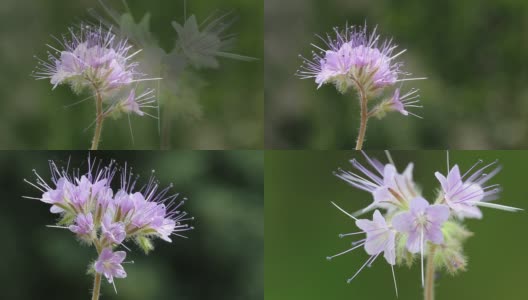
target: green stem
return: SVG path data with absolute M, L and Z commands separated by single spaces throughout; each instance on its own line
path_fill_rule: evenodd
M 103 126 L 104 119 L 103 106 L 103 101 L 101 95 L 97 89 L 96 90 L 96 125 L 94 135 L 92 142 L 91 150 L 97 150 L 98 148 L 99 143 Z
M 425 277 L 424 296 L 424 300 L 434 300 L 434 278 L 435 274 L 434 259 L 436 248 L 435 246 L 431 246 L 428 253 L 426 271 Z
M 368 117 L 369 119 L 368 113 L 367 98 L 365 93 L 362 88 L 359 88 L 360 99 L 361 113 L 361 119 L 357 142 L 356 145 L 356 150 L 360 150 L 363 148 L 363 144 L 366 132 Z
M 92 300 L 99 300 L 100 292 L 100 288 L 101 284 L 102 274 L 98 273 L 95 274 L 95 275 L 93 291 Z

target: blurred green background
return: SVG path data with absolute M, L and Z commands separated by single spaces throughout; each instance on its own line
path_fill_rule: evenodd
M 97 21 L 86 11 L 92 7 L 104 16 L 102 8 L 97 0 L 57 0 L 51 1 L 29 0 L 3 0 L 0 6 L 0 17 L 2 21 L 0 47 L 0 63 L 2 71 L 0 77 L 0 149 L 88 149 L 93 135 L 93 127 L 85 131 L 95 118 L 95 108 L 92 100 L 70 108 L 64 107 L 85 98 L 73 94 L 67 86 L 61 86 L 52 92 L 49 81 L 36 81 L 30 75 L 37 63 L 33 56 L 46 57 L 47 43 L 56 45 L 50 35 L 59 36 L 66 32 L 68 27 L 83 21 Z M 231 12 L 237 20 L 227 33 L 237 37 L 231 52 L 258 58 L 258 61 L 246 62 L 220 58 L 220 67 L 216 69 L 204 69 L 199 71 L 200 80 L 206 84 L 199 92 L 196 101 L 194 96 L 183 99 L 173 123 L 172 147 L 187 149 L 261 149 L 263 144 L 263 2 L 259 0 L 228 0 L 213 3 L 206 0 L 188 0 L 187 5 L 187 17 L 194 13 L 199 23 L 215 12 L 220 13 Z M 105 121 L 101 149 L 160 149 L 158 121 L 152 118 L 132 116 L 132 121 L 135 143 L 133 144 L 126 117 L 116 121 L 111 120 Z M 127 0 L 136 22 L 140 21 L 145 13 L 151 12 L 151 30 L 166 51 L 170 51 L 176 38 L 176 32 L 171 25 L 171 21 L 184 22 L 184 0 Z M 121 0 L 106 0 L 118 12 L 124 12 Z
M 399 57 L 405 64 L 403 69 L 419 77 L 426 76 L 428 80 L 407 82 L 403 88 L 419 87 L 424 108 L 417 110 L 424 120 L 392 113 L 383 120 L 372 119 L 369 123 L 365 148 L 370 149 L 517 149 L 528 148 L 528 10 L 528 0 L 464 0 L 403 0 L 399 1 L 381 0 L 364 1 L 330 0 L 326 1 L 310 0 L 267 0 L 265 13 L 266 109 L 266 147 L 277 149 L 354 149 L 359 123 L 359 104 L 355 96 L 338 94 L 333 86 L 327 85 L 318 90 L 313 80 L 301 80 L 293 75 L 302 63 L 298 55 L 311 56 L 311 43 L 321 43 L 314 35 L 332 31 L 333 26 L 343 26 L 347 23 L 361 25 L 366 21 L 371 29 L 375 24 L 383 37 L 393 37 L 396 44 L 409 51 Z
M 120 164 L 127 162 L 144 181 L 149 177 L 152 169 L 156 170 L 156 175 L 162 185 L 174 184 L 173 191 L 188 199 L 185 209 L 196 218 L 193 222 L 194 230 L 187 233 L 188 239 L 174 237 L 172 244 L 159 240 L 155 241 L 155 250 L 146 256 L 132 244 L 127 245 L 133 250 L 126 257 L 136 263 L 124 265 L 129 277 L 116 280 L 117 296 L 110 284 L 104 281 L 102 291 L 104 300 L 117 299 L 137 300 L 154 299 L 241 299 L 263 299 L 263 154 L 259 151 L 183 151 L 179 152 L 98 152 L 92 156 L 108 161 L 113 158 Z M 48 159 L 65 164 L 71 156 L 71 166 L 78 166 L 85 170 L 87 152 L 4 152 L 0 153 L 0 181 L 3 187 L 0 193 L 0 235 L 2 239 L 0 250 L 2 261 L 0 276 L 2 299 L 89 299 L 94 278 L 86 274 L 88 264 L 96 258 L 95 249 L 79 245 L 72 233 L 66 230 L 44 227 L 54 223 L 56 217 L 49 212 L 49 205 L 35 200 L 22 199 L 22 195 L 39 197 L 39 192 L 28 184 L 23 182 L 23 178 L 34 179 L 33 168 L 45 179 L 49 180 Z
M 359 152 L 349 151 L 270 151 L 265 154 L 265 264 L 266 300 L 291 299 L 396 299 L 389 265 L 380 257 L 371 268 L 365 268 L 351 284 L 345 283 L 363 264 L 369 258 L 362 248 L 327 262 L 325 258 L 349 248 L 351 239 L 340 239 L 337 234 L 357 231 L 354 222 L 334 207 L 329 201 L 333 201 L 346 210 L 353 213 L 371 203 L 371 197 L 368 193 L 355 189 L 331 174 L 340 167 L 352 170 L 349 160 L 355 157 L 364 163 L 363 157 Z M 527 212 L 513 213 L 483 208 L 484 218 L 465 222 L 469 230 L 476 234 L 466 242 L 465 251 L 468 257 L 468 271 L 453 277 L 442 272 L 436 286 L 436 300 L 480 299 L 484 300 L 509 299 L 515 300 L 528 298 L 528 287 L 526 283 L 528 265 L 526 229 L 528 225 Z M 504 169 L 489 182 L 501 184 L 503 191 L 498 203 L 527 209 L 528 193 L 525 174 L 528 167 L 528 153 L 508 151 L 450 151 L 451 164 L 458 164 L 465 171 L 479 159 L 490 162 L 498 158 Z M 425 198 L 433 197 L 439 185 L 434 175 L 435 171 L 446 172 L 446 156 L 444 151 L 392 151 L 393 158 L 400 172 L 410 161 L 415 163 L 414 179 L 423 189 Z M 419 264 L 415 264 L 412 269 L 398 266 L 395 270 L 397 276 L 400 299 L 423 299 Z M 383 152 L 367 152 L 372 156 L 387 161 Z

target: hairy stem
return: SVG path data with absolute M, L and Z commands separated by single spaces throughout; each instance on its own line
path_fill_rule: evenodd
M 103 106 L 103 102 L 102 97 L 99 91 L 96 88 L 96 125 L 94 135 L 92 142 L 91 150 L 97 150 L 98 148 L 99 143 L 103 126 L 104 119 Z
M 92 298 L 92 300 L 99 300 L 102 274 L 98 273 L 95 274 L 95 275 L 93 291 Z
M 434 260 L 434 256 L 436 249 L 435 245 L 431 245 L 428 255 L 427 260 L 426 272 L 425 277 L 424 296 L 424 300 L 434 300 L 434 279 L 435 273 Z
M 359 132 L 356 145 L 356 150 L 360 150 L 363 148 L 363 144 L 366 132 L 368 117 L 369 119 L 368 113 L 367 98 L 366 94 L 363 89 L 359 86 L 360 103 L 361 109 L 361 119 Z

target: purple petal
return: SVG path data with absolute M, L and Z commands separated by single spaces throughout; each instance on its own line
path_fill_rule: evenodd
M 112 258 L 113 254 L 112 250 L 109 248 L 104 248 L 100 254 L 99 257 L 99 261 L 104 261 L 108 260 Z
M 410 210 L 414 213 L 421 213 L 425 211 L 429 206 L 429 202 L 422 197 L 417 197 L 413 199 L 410 204 Z
M 114 253 L 114 257 L 112 259 L 113 262 L 119 264 L 126 258 L 126 252 L 124 251 L 117 251 Z
M 427 240 L 428 240 L 435 244 L 443 244 L 444 241 L 443 234 L 439 226 L 430 226 L 432 227 L 428 229 L 425 236 Z
M 127 274 L 123 267 L 121 265 L 117 265 L 113 271 L 113 276 L 117 278 L 126 278 L 127 276 Z
M 416 231 L 413 231 L 409 233 L 409 234 L 406 246 L 407 246 L 408 251 L 412 253 L 418 253 L 420 250 L 420 242 L 421 244 L 420 237 L 420 233 Z
M 413 163 L 409 163 L 403 173 L 404 176 L 407 180 L 412 181 L 413 179 L 413 167 L 414 167 Z
M 384 256 L 387 262 L 392 265 L 395 265 L 395 233 L 391 230 L 388 234 L 387 244 L 384 250 Z
M 470 205 L 463 203 L 453 203 L 447 202 L 448 204 L 459 217 L 473 218 L 480 219 L 482 218 L 482 213 L 478 207 Z
M 440 183 L 444 192 L 446 192 L 450 189 L 448 189 L 447 180 L 445 176 L 438 172 L 435 172 L 435 176 L 438 180 Z
M 94 267 L 95 271 L 98 273 L 103 273 L 104 271 L 104 266 L 103 261 L 102 261 L 99 260 L 95 262 Z
M 384 250 L 387 245 L 388 239 L 390 238 L 389 234 L 391 233 L 379 231 L 381 232 L 376 232 L 371 235 L 372 236 L 367 236 L 367 239 L 365 243 L 365 251 L 370 255 L 376 255 L 380 253 Z
M 373 221 L 376 223 L 378 228 L 388 227 L 387 226 L 385 219 L 382 215 L 379 210 L 376 210 L 373 215 Z
M 461 178 L 460 171 L 458 165 L 454 165 L 454 166 L 449 172 L 447 176 L 447 181 L 448 189 L 452 189 L 458 185 L 460 185 L 462 181 Z
M 390 192 L 387 187 L 386 187 L 383 186 L 378 188 L 372 192 L 374 200 L 374 203 L 372 204 L 377 204 L 381 202 L 392 202 L 392 201 L 394 197 Z
M 408 232 L 412 231 L 413 227 L 413 219 L 411 213 L 407 212 L 403 212 L 394 216 L 392 220 L 392 226 L 399 232 Z
M 444 222 L 449 218 L 450 212 L 448 207 L 444 205 L 432 205 L 426 208 L 426 212 L 427 218 L 431 223 L 435 224 L 440 225 Z
M 484 196 L 484 192 L 480 186 L 476 184 L 468 183 L 466 183 L 453 194 L 449 200 L 459 202 L 468 202 L 468 204 L 472 204 L 472 205 L 482 200 Z
M 360 219 L 356 221 L 356 226 L 365 232 L 369 232 L 377 229 L 377 227 L 376 223 L 370 220 L 364 219 Z
M 388 165 L 385 165 L 383 178 L 384 180 L 384 185 L 386 186 L 390 186 L 390 185 L 393 181 L 394 178 L 397 173 L 397 171 L 395 167 L 391 164 L 386 164 Z

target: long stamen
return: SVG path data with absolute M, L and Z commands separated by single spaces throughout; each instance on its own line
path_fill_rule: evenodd
M 327 256 L 326 259 L 328 260 L 332 260 L 334 258 L 350 252 L 358 248 L 363 246 L 365 244 L 363 243 L 361 244 L 360 244 L 344 251 L 339 253 L 332 256 Z
M 352 282 L 355 277 L 369 264 L 375 260 L 379 255 L 381 252 L 376 255 L 371 256 L 364 264 L 351 278 L 347 279 L 347 283 L 348 283 Z
M 512 212 L 522 211 L 525 209 L 502 205 L 494 203 L 486 202 L 478 201 L 480 202 L 476 202 L 475 205 L 485 207 L 497 209 Z
M 346 215 L 355 220 L 356 222 L 358 219 L 354 217 L 354 216 L 347 212 L 343 209 L 333 202 L 331 201 L 332 204 L 342 212 Z
M 394 268 L 394 265 L 391 264 L 392 275 L 393 277 L 394 284 L 396 296 L 398 299 L 398 291 L 396 279 Z
M 420 243 L 421 261 L 421 275 L 422 287 L 424 287 L 424 265 L 424 230 L 422 227 L 420 235 Z M 431 259 L 433 258 L 428 258 Z

